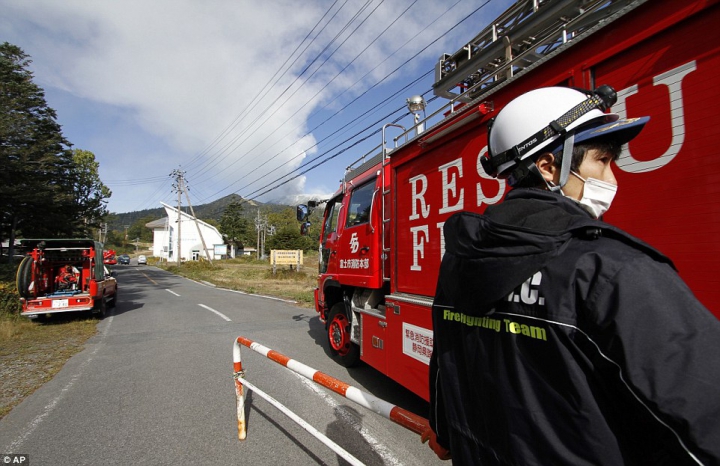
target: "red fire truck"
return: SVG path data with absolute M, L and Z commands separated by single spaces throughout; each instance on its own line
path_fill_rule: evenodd
M 28 253 L 18 265 L 16 284 L 22 307 L 21 315 L 43 322 L 51 314 L 88 311 L 101 318 L 105 316 L 106 308 L 116 306 L 118 287 L 116 278 L 103 264 L 103 244 L 91 239 L 54 239 L 26 239 L 21 242 Z
M 103 263 L 107 265 L 116 265 L 117 263 L 117 254 L 115 250 L 110 249 L 103 251 Z
M 642 133 L 627 146 L 614 171 L 620 188 L 606 220 L 655 246 L 674 261 L 681 275 L 704 305 L 720 318 L 720 120 L 715 104 L 720 101 L 720 6 L 718 0 L 601 0 L 521 0 L 454 54 L 442 55 L 436 69 L 435 94 L 449 100 L 445 107 L 406 131 L 386 124 L 379 153 L 365 157 L 346 174 L 338 192 L 326 202 L 320 241 L 320 274 L 315 296 L 316 309 L 325 322 L 330 349 L 344 366 L 362 360 L 427 400 L 428 396 L 428 363 L 432 348 L 431 303 L 444 250 L 442 227 L 449 215 L 462 210 L 481 212 L 489 205 L 500 202 L 509 189 L 504 180 L 493 179 L 485 173 L 479 160 L 487 153 L 486 123 L 511 99 L 531 89 L 557 84 L 592 89 L 606 83 L 617 90 L 618 100 L 611 110 L 623 117 L 652 116 Z M 298 206 L 298 220 L 305 222 L 313 204 Z M 396 131 L 395 144 L 385 144 L 388 131 Z M 434 115 L 443 120 L 430 125 Z

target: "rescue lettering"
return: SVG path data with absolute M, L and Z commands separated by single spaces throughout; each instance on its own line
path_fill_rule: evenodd
M 457 193 L 457 179 L 463 177 L 462 160 L 460 158 L 439 167 L 439 170 L 442 174 L 442 197 L 443 205 L 439 212 L 440 214 L 462 210 L 464 204 L 464 188 L 459 188 L 459 196 Z M 451 197 L 456 198 L 454 204 L 450 206 Z M 456 169 L 456 173 L 451 173 L 450 170 L 452 168 Z
M 437 208 L 437 214 L 448 214 L 466 209 L 464 180 L 463 158 L 458 158 L 437 167 L 437 171 L 439 175 L 441 194 L 441 205 Z M 415 225 L 409 228 L 412 239 L 412 260 L 411 271 L 423 271 L 421 259 L 425 259 L 425 245 L 439 240 L 440 246 L 440 261 L 444 253 L 444 240 L 442 226 L 444 222 L 436 222 L 438 236 L 430 232 L 429 224 Z M 420 174 L 408 179 L 410 187 L 410 211 L 409 220 L 415 220 L 428 219 L 432 213 L 431 205 L 426 198 L 430 184 L 427 174 Z M 485 173 L 480 160 L 487 152 L 486 146 L 478 153 L 476 164 L 477 175 L 482 179 L 498 185 L 497 193 L 492 197 L 488 197 L 483 191 L 481 183 L 476 183 L 475 207 L 479 208 L 484 204 L 490 205 L 499 202 L 505 192 L 505 180 L 496 180 Z

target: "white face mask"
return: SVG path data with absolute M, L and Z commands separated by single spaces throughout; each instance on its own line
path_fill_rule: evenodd
M 583 179 L 580 175 L 573 171 L 570 172 L 585 183 L 582 197 L 578 202 L 592 215 L 596 218 L 600 217 L 609 209 L 617 191 L 616 185 L 592 178 Z

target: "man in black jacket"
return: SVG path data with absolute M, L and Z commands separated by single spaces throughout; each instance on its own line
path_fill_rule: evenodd
M 488 208 L 484 215 L 461 213 L 449 218 L 444 227 L 446 247 L 433 308 L 434 348 L 430 366 L 431 428 L 423 436 L 443 460 L 451 456 L 454 464 L 541 465 L 648 465 L 720 464 L 720 322 L 699 303 L 677 274 L 671 261 L 655 249 L 598 219 L 609 208 L 617 185 L 611 166 L 624 144 L 637 135 L 648 119 L 618 120 L 617 115 L 602 113 L 614 103 L 614 91 L 605 86 L 588 95 L 569 88 L 545 88 L 529 92 L 509 103 L 498 115 L 489 133 L 489 156 L 482 165 L 489 174 L 507 179 L 514 188 L 502 204 Z

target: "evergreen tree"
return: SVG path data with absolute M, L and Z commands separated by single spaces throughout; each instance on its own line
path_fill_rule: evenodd
M 301 235 L 298 227 L 285 226 L 279 230 L 277 230 L 275 234 L 269 237 L 266 242 L 266 247 L 270 250 L 274 249 L 279 250 L 310 250 L 315 248 L 314 242 L 310 239 Z
M 107 202 L 111 195 L 111 191 L 100 180 L 98 168 L 99 164 L 95 159 L 95 155 L 89 151 L 75 149 L 72 153 L 73 160 L 72 177 L 74 202 L 77 208 L 76 225 L 76 232 L 81 236 L 92 236 L 92 230 L 99 227 L 103 220 L 108 215 Z
M 243 213 L 243 205 L 239 202 L 233 201 L 226 208 L 220 220 L 219 231 L 227 240 L 231 244 L 237 249 L 244 249 L 245 245 L 253 244 L 254 238 L 253 232 L 250 223 Z
M 152 215 L 148 215 L 141 218 L 137 220 L 131 225 L 127 231 L 129 241 L 133 242 L 137 239 L 142 242 L 149 242 L 153 241 L 153 232 L 150 228 L 146 227 L 146 224 L 158 219 Z
M 16 235 L 20 232 L 26 237 L 71 235 L 75 229 L 78 210 L 75 202 L 72 178 L 74 167 L 70 145 L 63 136 L 54 110 L 47 106 L 43 90 L 33 82 L 33 74 L 27 69 L 31 62 L 26 54 L 18 47 L 6 42 L 0 45 L 0 166 L 0 236 L 4 239 L 9 239 L 11 258 Z

